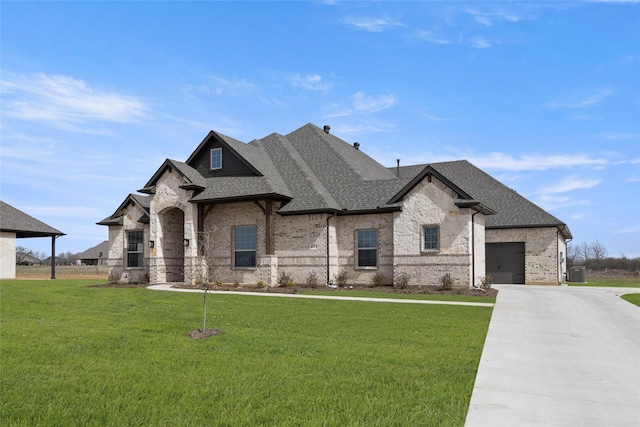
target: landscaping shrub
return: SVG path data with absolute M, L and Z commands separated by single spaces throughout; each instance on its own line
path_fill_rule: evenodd
M 481 288 L 483 289 L 487 289 L 491 288 L 492 281 L 492 277 L 491 275 L 487 275 L 485 276 L 480 278 L 481 282 Z
M 410 276 L 408 273 L 404 272 L 399 274 L 395 277 L 394 283 L 394 287 L 398 288 L 399 289 L 405 289 L 408 285 L 410 281 Z
M 121 278 L 121 274 L 118 272 L 114 270 L 112 270 L 109 274 L 108 279 L 109 283 L 114 284 L 119 283 L 119 282 Z
M 305 280 L 305 284 L 307 287 L 316 288 L 318 285 L 318 278 L 316 273 L 314 272 L 310 272 L 307 276 Z
M 334 276 L 337 285 L 342 287 L 346 286 L 349 276 L 348 277 L 348 272 L 346 270 L 342 270 L 341 272 Z
M 278 286 L 281 287 L 290 287 L 295 286 L 295 282 L 292 279 L 291 275 L 284 271 L 282 271 L 279 278 L 278 279 Z
M 375 286 L 384 286 L 386 281 L 386 279 L 384 275 L 382 273 L 378 272 L 372 278 L 372 284 Z
M 440 280 L 441 284 L 441 289 L 444 290 L 451 290 L 453 287 L 454 281 L 450 274 L 451 273 L 447 273 L 443 276 L 442 276 Z

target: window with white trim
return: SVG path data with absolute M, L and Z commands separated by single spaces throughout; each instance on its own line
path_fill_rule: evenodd
M 139 268 L 143 267 L 144 257 L 144 246 L 143 242 L 144 238 L 144 233 L 140 230 L 134 231 L 127 231 L 127 268 Z
M 440 249 L 439 230 L 439 226 L 435 225 L 428 225 L 423 227 L 423 245 L 422 250 L 427 251 L 432 251 Z
M 240 268 L 252 268 L 256 266 L 257 226 L 234 226 L 234 266 Z
M 377 229 L 369 229 L 367 230 L 357 230 L 357 267 L 377 267 Z
M 210 156 L 210 166 L 211 170 L 221 169 L 222 167 L 222 148 L 213 148 L 215 149 L 211 149 Z

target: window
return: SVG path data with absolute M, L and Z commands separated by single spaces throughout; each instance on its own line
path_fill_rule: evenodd
M 423 226 L 423 250 L 439 250 L 439 226 Z
M 211 168 L 212 170 L 217 169 L 221 169 L 222 167 L 222 148 L 215 148 L 211 150 Z
M 143 237 L 143 231 L 127 231 L 127 267 L 132 268 L 143 267 L 144 254 Z
M 357 263 L 358 267 L 377 267 L 377 230 L 373 229 L 369 230 L 357 230 L 357 250 L 358 248 Z
M 256 226 L 236 226 L 234 229 L 234 266 L 242 268 L 255 267 L 256 265 Z

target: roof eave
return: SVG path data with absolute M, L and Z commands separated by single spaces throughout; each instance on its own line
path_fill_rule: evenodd
M 434 176 L 448 187 L 454 191 L 463 198 L 472 200 L 471 196 L 465 192 L 439 172 L 430 165 L 427 165 L 423 170 L 423 171 L 418 174 L 394 196 L 387 204 L 392 204 L 398 202 L 416 186 L 420 182 L 426 177 L 430 181 L 432 176 Z
M 563 223 L 550 223 L 546 224 L 535 224 L 513 225 L 506 225 L 494 226 L 485 226 L 485 229 L 496 229 L 494 230 L 503 229 L 514 229 L 537 228 L 557 228 L 562 233 L 564 237 L 568 239 L 572 239 L 573 237 L 567 225 Z
M 470 199 L 458 199 L 455 203 L 456 206 L 460 208 L 469 208 L 479 213 L 483 213 L 485 215 L 493 215 L 497 213 L 496 211 L 484 205 L 480 202 L 476 200 Z
M 179 188 L 186 190 L 200 191 L 204 191 L 205 189 L 206 188 L 197 184 L 190 183 L 188 184 L 180 185 Z
M 137 192 L 144 194 L 155 194 L 156 190 L 156 186 L 154 184 L 153 186 L 147 187 L 137 190 Z
M 226 203 L 246 201 L 260 200 L 269 199 L 281 201 L 289 201 L 293 198 L 276 193 L 264 193 L 262 194 L 256 194 L 241 196 L 236 196 L 215 198 L 199 199 L 195 196 L 191 198 L 190 202 L 195 203 Z

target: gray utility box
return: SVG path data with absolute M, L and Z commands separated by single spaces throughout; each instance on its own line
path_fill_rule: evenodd
M 586 283 L 586 270 L 585 266 L 577 266 L 569 268 L 568 274 L 569 272 L 569 276 L 568 278 L 569 282 L 580 283 Z

